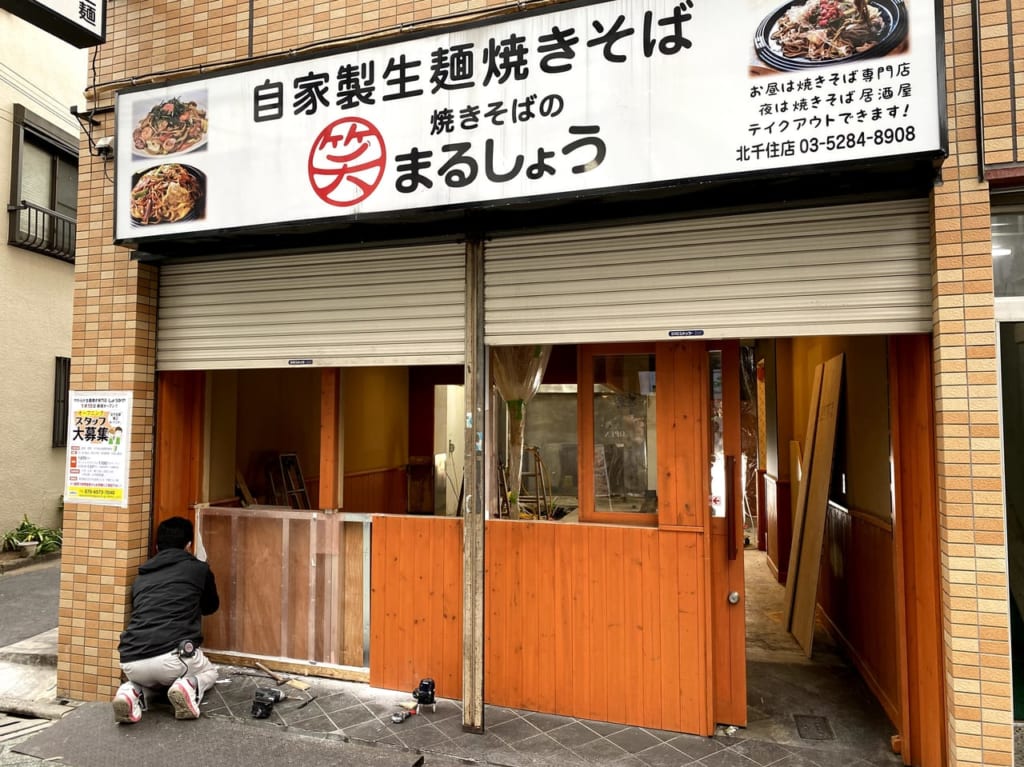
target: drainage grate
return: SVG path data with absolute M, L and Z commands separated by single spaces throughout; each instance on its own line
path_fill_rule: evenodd
M 835 736 L 826 717 L 811 715 L 794 715 L 794 718 L 799 736 L 803 739 L 810 740 L 833 740 Z

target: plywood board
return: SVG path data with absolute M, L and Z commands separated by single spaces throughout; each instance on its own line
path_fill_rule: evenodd
M 801 495 L 806 485 L 806 507 L 802 526 L 803 530 L 796 571 L 791 624 L 790 630 L 808 657 L 812 656 L 816 601 L 833 460 L 843 372 L 843 354 L 826 361 L 823 373 L 813 454 L 809 470 L 801 484 Z
M 784 626 L 787 631 L 791 631 L 793 612 L 793 605 L 799 565 L 799 558 L 806 512 L 808 479 L 812 462 L 817 425 L 824 365 L 819 365 L 815 368 L 803 451 L 805 458 L 800 475 L 796 504 L 792 511 L 792 533 L 784 602 Z M 790 477 L 798 478 L 794 472 Z

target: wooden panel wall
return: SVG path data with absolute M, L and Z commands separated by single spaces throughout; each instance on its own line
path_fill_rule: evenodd
M 901 656 L 896 621 L 896 595 L 892 527 L 874 516 L 830 506 L 826 518 L 824 551 L 818 593 L 818 601 L 830 632 L 842 645 L 894 724 L 900 726 L 900 697 L 899 660 Z
M 320 515 L 315 521 L 309 513 L 228 508 L 205 509 L 199 519 L 203 545 L 217 581 L 222 609 L 204 619 L 205 645 L 211 649 L 255 655 L 308 660 L 340 665 L 363 666 L 363 567 L 362 524 Z
M 377 514 L 398 514 L 405 513 L 407 509 L 407 474 L 405 466 L 383 469 L 344 474 L 343 495 L 343 510 L 347 512 Z
M 203 431 L 204 373 L 200 371 L 164 372 L 158 374 L 157 393 L 157 422 L 154 473 L 154 508 L 151 537 L 155 543 L 155 531 L 160 522 L 173 516 L 181 516 L 194 520 L 192 505 L 200 501 L 201 485 Z
M 378 515 L 372 525 L 371 567 L 370 684 L 374 687 L 412 691 L 422 677 L 433 677 L 437 694 L 442 697 L 462 699 L 462 518 Z
M 493 520 L 486 524 L 485 698 L 492 704 L 670 730 L 709 734 L 705 642 L 701 627 L 707 619 L 704 536 L 700 533 L 642 528 Z
M 764 503 L 765 511 L 767 564 L 773 575 L 780 583 L 785 583 L 787 578 L 792 534 L 791 484 L 786 480 L 779 480 L 769 474 L 764 473 Z

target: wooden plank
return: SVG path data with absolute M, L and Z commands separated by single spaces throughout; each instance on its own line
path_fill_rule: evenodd
M 523 701 L 523 625 L 525 617 L 523 606 L 523 579 L 524 557 L 523 547 L 524 531 L 527 526 L 522 523 L 510 522 L 508 533 L 508 549 L 506 556 L 508 564 L 506 586 L 507 590 L 503 600 L 508 611 L 506 623 L 507 643 L 507 653 L 503 685 L 511 700 Z
M 588 582 L 588 623 L 589 629 L 586 633 L 585 651 L 587 655 L 585 661 L 589 667 L 587 679 L 587 718 L 604 721 L 608 719 L 608 686 L 606 677 L 608 660 L 607 646 L 608 620 L 606 595 L 608 585 L 604 570 L 605 564 L 604 557 L 610 528 L 602 526 L 583 527 L 587 531 L 589 555 Z
M 339 492 L 340 488 L 339 477 L 340 460 L 339 447 L 341 443 L 339 409 L 341 385 L 341 371 L 337 368 L 322 368 L 321 373 L 319 470 L 318 507 L 325 509 L 334 509 L 340 506 Z
M 791 631 L 808 657 L 812 656 L 816 599 L 833 458 L 843 372 L 843 354 L 826 361 L 823 375 L 818 423 L 814 441 L 814 453 L 809 476 L 804 477 L 807 485 L 807 500 L 794 594 Z
M 555 628 L 557 617 L 555 613 L 555 592 L 562 586 L 555 581 L 555 538 L 561 527 L 552 524 L 534 525 L 536 545 L 535 594 L 536 647 L 532 655 L 536 656 L 536 711 L 555 711 L 555 659 L 561 650 L 555 645 Z
M 592 631 L 589 594 L 590 582 L 589 535 L 579 534 L 572 537 L 572 563 L 570 571 L 573 575 L 572 604 L 572 631 L 574 639 L 571 655 L 572 659 L 572 703 L 569 715 L 587 717 L 590 707 L 588 699 L 591 667 L 586 656 L 589 651 L 587 637 Z M 581 532 L 589 528 L 579 527 Z
M 508 539 L 511 522 L 501 521 L 487 522 L 485 537 L 485 582 L 486 586 L 485 611 L 485 688 L 491 701 L 500 705 L 504 704 L 507 655 L 506 646 L 508 635 L 506 628 L 507 613 L 504 604 L 508 589 L 506 573 L 508 561 Z
M 342 641 L 341 664 L 353 666 L 362 666 L 364 662 L 364 650 L 363 625 L 365 620 L 363 598 L 365 578 L 363 563 L 364 559 L 363 524 L 359 522 L 346 522 L 341 525 L 343 585 L 342 594 Z
M 572 710 L 572 689 L 574 680 L 572 673 L 573 658 L 575 645 L 572 618 L 573 586 L 576 574 L 572 569 L 572 541 L 576 534 L 575 526 L 551 526 L 554 533 L 554 548 L 553 569 L 548 579 L 553 594 L 552 615 L 552 638 L 550 653 L 554 663 L 553 681 L 554 685 L 554 704 L 550 710 L 554 712 L 568 712 Z
M 661 579 L 660 546 L 660 533 L 656 531 L 644 531 L 641 541 L 642 561 L 640 582 L 641 586 L 642 630 L 643 635 L 641 660 L 642 670 L 638 678 L 642 696 L 643 723 L 650 728 L 664 729 L 662 698 L 663 673 L 661 666 L 662 657 L 660 593 L 667 586 Z
M 895 488 L 895 547 L 898 636 L 905 643 L 901 648 L 901 698 L 903 702 L 899 724 L 905 761 L 930 767 L 946 764 L 945 711 L 942 642 L 940 558 L 934 451 L 934 428 L 931 335 L 910 335 L 889 338 L 890 410 L 895 416 L 892 424 Z
M 679 511 L 679 502 L 677 498 L 677 484 L 674 476 L 675 462 L 667 459 L 675 454 L 676 437 L 675 433 L 678 428 L 678 397 L 673 394 L 675 387 L 666 388 L 665 381 L 671 382 L 676 380 L 676 370 L 678 366 L 677 343 L 662 342 L 656 345 L 656 367 L 662 386 L 657 398 L 657 424 L 656 445 L 659 458 L 657 467 L 658 521 L 660 526 L 671 526 L 681 524 L 682 515 Z
M 444 520 L 443 527 L 445 532 L 443 551 L 441 555 L 443 564 L 442 595 L 442 617 L 444 625 L 443 633 L 445 637 L 443 661 L 440 673 L 436 678 L 438 694 L 448 698 L 459 699 L 462 693 L 462 646 L 463 640 L 462 617 L 463 595 L 463 520 L 459 519 Z
M 623 551 L 627 534 L 622 528 L 608 527 L 603 529 L 603 566 L 600 574 L 604 582 L 605 616 L 607 627 L 604 633 L 605 645 L 603 654 L 597 658 L 604 667 L 606 719 L 615 722 L 626 722 L 626 700 L 632 683 L 625 673 L 628 656 L 637 650 L 627 644 L 625 628 L 625 606 L 627 590 L 633 584 L 626 584 L 624 577 Z
M 682 646 L 680 632 L 680 618 L 681 602 L 686 586 L 680 582 L 677 561 L 683 555 L 679 544 L 683 533 L 659 531 L 659 543 L 660 585 L 658 592 L 660 601 L 658 618 L 661 626 L 662 653 L 660 666 L 662 675 L 661 698 L 661 709 L 662 727 L 667 730 L 682 731 L 684 722 L 683 711 L 684 702 L 683 687 L 695 681 L 684 678 L 680 666 L 680 656 L 688 650 Z
M 804 458 L 796 503 L 792 515 L 792 536 L 784 599 L 784 615 L 783 626 L 787 631 L 791 631 L 795 595 L 808 498 L 809 478 L 813 459 L 824 371 L 824 364 L 815 367 L 803 451 Z M 792 474 L 791 479 L 796 481 L 796 475 Z
M 373 687 L 386 687 L 385 672 L 391 646 L 391 627 L 396 619 L 390 601 L 390 582 L 389 571 L 394 555 L 388 550 L 390 517 L 377 517 L 372 526 L 371 563 L 371 610 L 370 623 L 371 627 L 370 682 Z
M 521 575 L 521 620 L 519 633 L 521 648 L 521 675 L 523 682 L 521 698 L 524 708 L 534 711 L 541 710 L 539 693 L 540 679 L 540 666 L 539 657 L 544 651 L 540 638 L 539 585 L 539 572 L 547 566 L 540 555 L 540 541 L 541 525 L 519 525 L 522 535 L 519 547 L 523 553 Z

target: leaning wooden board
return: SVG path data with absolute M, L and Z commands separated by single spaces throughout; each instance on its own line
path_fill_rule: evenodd
M 810 472 L 803 480 L 800 491 L 802 496 L 806 482 L 806 500 L 796 575 L 791 626 L 791 631 L 808 658 L 812 656 L 817 593 L 833 460 L 843 372 L 843 355 L 839 354 L 825 363 Z

